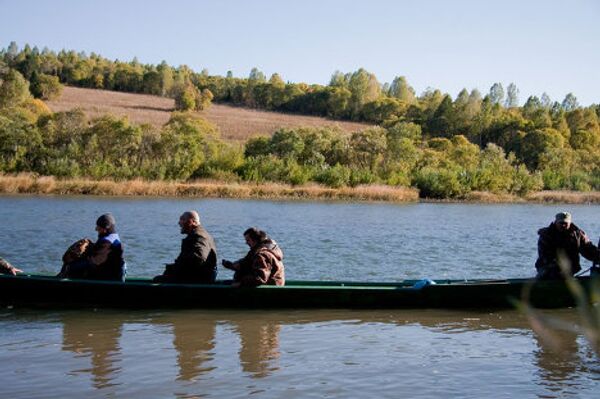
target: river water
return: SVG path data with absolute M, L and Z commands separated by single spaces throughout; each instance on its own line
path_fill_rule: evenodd
M 600 387 L 600 360 L 580 333 L 548 329 L 552 340 L 532 330 L 530 322 L 518 311 L 362 311 L 336 310 L 250 311 L 219 310 L 167 311 L 63 310 L 1 309 L 0 314 L 0 398 L 95 397 L 161 398 L 170 397 L 333 397 L 545 397 L 596 397 Z M 533 276 L 538 228 L 548 225 L 557 211 L 570 210 L 576 223 L 596 241 L 600 228 L 599 206 L 431 204 L 362 204 L 307 202 L 170 199 L 126 199 L 82 197 L 20 197 L 0 196 L 0 255 L 29 272 L 56 273 L 60 268 L 60 258 L 68 245 L 80 237 L 93 237 L 96 216 L 109 211 L 115 215 L 125 248 L 130 276 L 154 276 L 177 255 L 181 237 L 177 223 L 179 214 L 186 209 L 198 209 L 203 223 L 216 239 L 220 258 L 235 259 L 247 252 L 241 232 L 251 225 L 265 229 L 284 248 L 287 279 L 386 281 L 408 278 L 496 278 Z M 573 325 L 579 323 L 577 312 L 567 309 L 543 312 L 544 316 Z M 220 270 L 219 278 L 231 278 L 230 271 Z

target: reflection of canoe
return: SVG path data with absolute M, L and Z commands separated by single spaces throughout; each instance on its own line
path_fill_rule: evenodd
M 316 281 L 288 281 L 286 287 L 264 286 L 256 288 L 233 288 L 223 282 L 211 285 L 195 284 L 156 284 L 147 279 L 128 279 L 125 283 L 117 282 L 62 279 L 50 276 L 32 275 L 22 275 L 16 276 L 0 275 L 0 303 L 5 305 L 62 306 L 86 306 L 148 308 L 164 307 L 183 308 L 374 308 L 500 308 L 513 306 L 513 300 L 523 298 L 524 292 L 528 292 L 529 303 L 539 308 L 554 308 L 571 306 L 575 303 L 565 284 L 559 281 L 534 282 L 528 279 L 484 280 L 436 280 L 436 284 L 423 284 L 422 280 L 408 280 L 390 283 L 328 282 Z M 585 288 L 590 286 L 590 279 L 586 277 L 579 279 Z

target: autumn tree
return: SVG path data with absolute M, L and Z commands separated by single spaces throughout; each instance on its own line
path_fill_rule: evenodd
M 405 103 L 410 104 L 415 101 L 415 92 L 413 88 L 408 84 L 406 79 L 404 76 L 400 76 L 393 79 L 389 89 L 389 95 L 398 99 L 405 102 Z

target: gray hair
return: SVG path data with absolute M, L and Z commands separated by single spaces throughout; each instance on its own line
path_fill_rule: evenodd
M 198 212 L 194 210 L 190 210 L 185 212 L 180 216 L 183 218 L 187 220 L 193 220 L 196 225 L 200 225 L 200 218 Z

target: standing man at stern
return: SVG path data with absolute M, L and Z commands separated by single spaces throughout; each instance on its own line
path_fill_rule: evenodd
M 154 278 L 154 282 L 185 283 L 212 283 L 215 281 L 217 272 L 216 262 L 217 258 L 216 246 L 213 237 L 201 226 L 198 212 L 192 210 L 184 212 L 180 217 L 179 222 L 181 233 L 186 235 L 181 244 L 181 251 L 179 255 L 172 264 L 167 264 L 163 274 Z
M 592 243 L 583 230 L 579 229 L 572 221 L 571 213 L 567 212 L 561 212 L 555 215 L 555 220 L 549 226 L 538 231 L 539 236 L 538 245 L 538 258 L 535 265 L 538 279 L 559 279 L 563 278 L 563 273 L 575 274 L 581 270 L 579 254 L 591 261 L 598 262 L 600 259 L 600 250 Z M 562 266 L 565 270 L 561 269 L 561 262 L 566 263 Z

